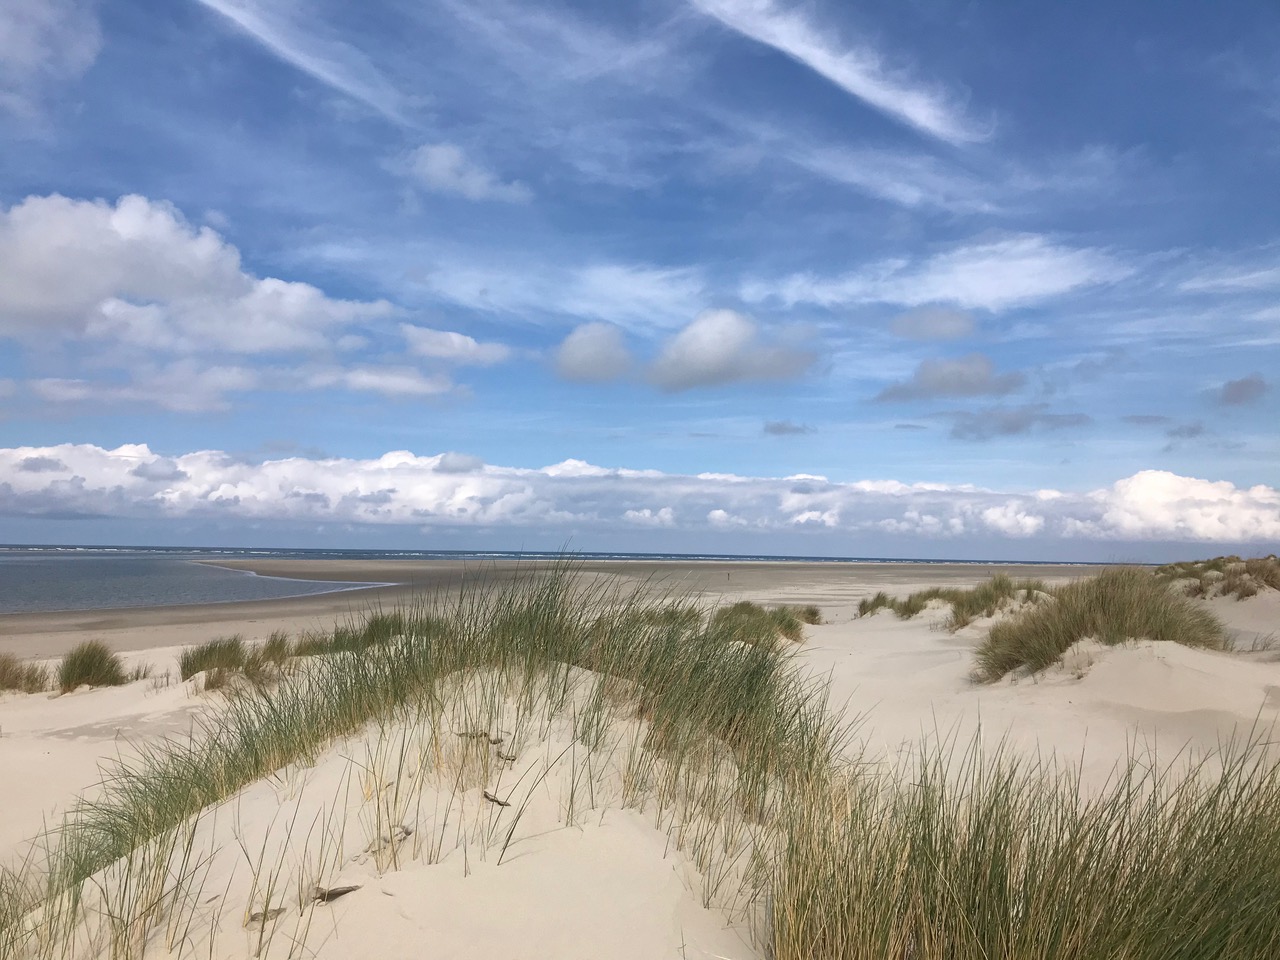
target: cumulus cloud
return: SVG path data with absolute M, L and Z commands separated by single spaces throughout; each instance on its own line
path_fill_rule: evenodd
M 935 307 L 925 307 L 900 314 L 893 319 L 890 326 L 891 332 L 900 337 L 914 340 L 927 341 L 954 340 L 968 337 L 973 333 L 975 325 L 973 315 L 967 311 Z
M 951 436 L 956 439 L 970 441 L 985 441 L 996 437 L 1025 434 L 1037 429 L 1050 431 L 1085 426 L 1092 422 L 1092 418 L 1083 413 L 1054 414 L 1049 412 L 1048 404 L 1027 404 L 1013 407 L 997 407 L 974 411 L 961 411 L 946 415 L 952 421 Z
M 18 461 L 16 467 L 19 471 L 35 473 L 56 472 L 66 472 L 68 468 L 65 463 L 55 457 L 45 456 L 29 456 Z
M 0 109 L 25 120 L 37 119 L 42 103 L 56 87 L 79 78 L 95 61 L 101 46 L 101 31 L 91 3 L 86 0 L 6 0 L 0 7 Z
M 947 304 L 963 309 L 1003 310 L 1047 300 L 1085 287 L 1116 281 L 1132 272 L 1103 250 L 1067 247 L 1041 235 L 1019 235 L 1002 240 L 964 245 L 917 263 L 902 259 L 882 261 L 845 276 L 821 277 L 811 274 L 796 274 L 778 281 L 752 281 L 743 285 L 742 296 L 750 302 L 777 301 L 785 305 L 812 304 L 831 308 L 860 303 L 887 303 L 910 307 Z
M 806 434 L 812 432 L 812 428 L 786 420 L 765 421 L 762 430 L 765 435 L 772 436 L 785 436 Z
M 410 160 L 410 169 L 416 180 L 426 188 L 436 193 L 457 195 L 473 201 L 497 201 L 513 203 L 526 203 L 532 198 L 532 193 L 526 185 L 517 181 L 503 182 L 495 174 L 468 158 L 460 147 L 453 143 L 424 144 L 412 153 Z
M 325 369 L 313 371 L 306 375 L 305 384 L 308 388 L 319 389 L 338 387 L 353 391 L 376 393 L 392 397 L 425 397 L 446 394 L 455 388 L 453 382 L 444 375 L 427 375 L 412 367 L 358 367 L 351 369 Z
M 707 310 L 699 315 L 666 343 L 649 369 L 649 379 L 663 390 L 675 391 L 740 382 L 794 379 L 809 370 L 816 358 L 812 353 L 765 341 L 756 322 L 749 317 L 731 310 Z
M 493 342 L 482 342 L 458 332 L 445 331 L 408 324 L 402 324 L 400 329 L 410 352 L 418 356 L 460 364 L 486 366 L 500 363 L 510 358 L 511 350 L 506 345 Z
M 770 477 L 666 474 L 658 471 L 611 468 L 574 460 L 535 469 L 490 465 L 454 452 L 428 456 L 397 450 L 372 459 L 290 457 L 252 463 L 213 449 L 164 458 L 142 444 L 107 449 L 90 445 L 0 448 L 0 514 L 11 516 L 91 516 L 148 519 L 216 519 L 228 521 L 336 522 L 373 525 L 597 528 L 655 527 L 773 531 L 816 527 L 854 535 L 863 530 L 926 538 L 1046 536 L 1104 540 L 1273 541 L 1280 537 L 1280 489 L 1261 485 L 1246 487 L 1159 471 L 1144 471 L 1103 488 L 1084 492 L 990 490 L 969 486 L 877 480 L 837 483 L 818 476 Z M 19 463 L 42 458 L 61 462 L 64 471 L 20 470 Z
M 1269 387 L 1267 382 L 1258 372 L 1242 378 L 1228 381 L 1216 392 L 1215 398 L 1220 405 L 1235 406 L 1251 404 L 1261 399 L 1266 393 Z
M 909 380 L 885 388 L 875 397 L 879 401 L 901 401 L 955 397 L 994 396 L 1008 395 L 1025 384 L 1025 376 L 1017 371 L 997 375 L 993 362 L 984 355 L 976 353 L 954 359 L 927 359 L 921 362 Z
M 633 360 L 622 330 L 609 323 L 595 322 L 581 325 L 574 329 L 559 346 L 555 355 L 555 368 L 559 376 L 572 382 L 589 383 L 609 382 L 626 376 L 632 370 Z
M 124 196 L 115 203 L 76 200 L 56 195 L 29 198 L 0 213 L 0 337 L 93 340 L 121 343 L 150 350 L 184 353 L 212 350 L 246 354 L 325 348 L 334 332 L 354 324 L 373 322 L 394 312 L 390 303 L 335 300 L 310 284 L 254 276 L 243 269 L 238 250 L 208 227 L 191 226 L 173 206 L 138 196 Z

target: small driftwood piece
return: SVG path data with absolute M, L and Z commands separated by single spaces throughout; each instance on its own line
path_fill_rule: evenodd
M 486 789 L 483 793 L 484 799 L 501 807 L 506 807 L 510 806 L 510 803 L 499 798 L 491 792 Z
M 500 760 L 508 762 L 513 762 L 517 759 L 517 755 L 514 753 L 506 754 L 499 751 L 497 755 Z
M 313 892 L 313 899 L 317 902 L 328 903 L 338 899 L 361 888 L 360 884 L 351 884 L 328 888 L 324 888 L 318 885 L 315 886 Z

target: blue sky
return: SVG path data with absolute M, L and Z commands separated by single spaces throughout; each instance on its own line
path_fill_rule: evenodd
M 0 13 L 0 502 L 9 540 L 535 547 L 714 550 L 850 555 L 1124 558 L 1275 547 L 1280 534 L 1280 9 L 1270 3 L 866 3 L 694 0 L 632 4 L 294 0 L 10 0 Z

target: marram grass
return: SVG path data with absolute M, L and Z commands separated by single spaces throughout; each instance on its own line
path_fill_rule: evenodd
M 1186 597 L 1177 595 L 1160 579 L 1141 568 L 1118 568 L 1054 589 L 1051 600 L 1024 609 L 1015 616 L 993 625 L 976 653 L 978 675 L 984 680 L 994 680 L 1021 666 L 1036 672 L 1058 661 L 1073 644 L 1088 637 L 1112 645 L 1131 639 L 1145 639 L 1218 650 L 1227 649 L 1229 642 L 1223 626 L 1210 610 Z
M 43 868 L 0 872 L 0 958 L 60 957 L 85 908 L 79 895 L 93 884 L 112 905 L 110 955 L 126 960 L 164 954 L 181 904 L 197 902 L 181 885 L 192 856 L 193 818 L 248 784 L 319 755 L 338 739 L 406 717 L 432 717 L 462 684 L 481 691 L 466 729 L 487 729 L 497 702 L 512 702 L 536 727 L 538 711 L 571 712 L 577 745 L 587 757 L 606 744 L 610 720 L 637 715 L 649 732 L 632 750 L 622 802 L 653 812 L 704 875 L 704 902 L 731 902 L 751 918 L 760 954 L 779 960 L 1258 960 L 1280 956 L 1280 773 L 1260 738 L 1187 770 L 1134 762 L 1106 788 L 1085 796 L 1070 771 L 928 741 L 898 770 L 860 761 L 850 750 L 850 727 L 828 708 L 824 689 L 795 666 L 774 622 L 751 616 L 766 632 L 753 637 L 714 624 L 714 615 L 681 601 L 658 602 L 609 584 L 586 587 L 565 567 L 497 589 L 472 587 L 448 600 L 399 611 L 396 617 L 345 627 L 327 653 L 282 676 L 278 685 L 228 700 L 190 740 L 159 743 L 117 766 L 100 791 L 69 815 Z M 448 731 L 461 778 L 483 782 L 483 769 L 471 769 L 491 748 Z M 569 693 L 582 675 L 599 679 L 585 705 Z M 259 863 L 254 888 L 276 884 L 275 866 Z
M 57 682 L 59 690 L 64 693 L 85 685 L 93 687 L 118 686 L 129 682 L 130 678 L 124 669 L 121 658 L 100 641 L 86 641 L 76 646 L 63 657 L 57 669 Z

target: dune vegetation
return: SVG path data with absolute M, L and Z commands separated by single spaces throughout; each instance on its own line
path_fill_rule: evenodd
M 65 693 L 83 686 L 97 687 L 118 686 L 128 683 L 130 678 L 123 665 L 122 659 L 101 641 L 87 641 L 75 647 L 62 658 L 57 669 L 56 681 L 59 690 Z
M 1022 609 L 1016 615 L 992 625 L 976 652 L 979 677 L 986 680 L 995 680 L 1020 666 L 1036 672 L 1058 661 L 1072 645 L 1087 638 L 1109 645 L 1140 639 L 1178 643 L 1186 646 L 1222 650 L 1230 645 L 1222 624 L 1209 609 L 1169 589 L 1168 585 L 1141 568 L 1115 568 L 1055 589 L 1047 602 Z
M 578 580 L 567 566 L 508 585 L 479 586 L 347 629 L 329 652 L 307 657 L 269 689 L 249 689 L 205 714 L 189 740 L 164 740 L 123 761 L 28 861 L 0 874 L 0 958 L 207 956 L 220 929 L 251 933 L 253 956 L 308 957 L 314 919 L 353 887 L 334 884 L 353 851 L 382 874 L 442 861 L 457 849 L 500 866 L 522 842 L 521 820 L 554 781 L 561 824 L 589 823 L 607 806 L 639 811 L 697 868 L 701 900 L 750 932 L 760 953 L 778 960 L 1038 960 L 1214 960 L 1280 956 L 1280 918 L 1273 905 L 1280 870 L 1280 769 L 1255 742 L 1228 748 L 1191 770 L 1134 762 L 1101 791 L 1085 796 L 1070 769 L 931 740 L 900 766 L 869 762 L 858 754 L 850 721 L 828 706 L 825 686 L 799 669 L 777 618 L 744 611 L 720 616 L 678 599 L 657 602 L 613 584 Z M 284 814 L 275 840 L 226 852 L 214 842 L 217 826 L 264 777 L 299 804 L 306 778 L 325 775 L 340 764 L 332 805 Z M 226 855 L 240 865 L 236 875 L 220 873 Z
M 26 662 L 9 653 L 0 653 L 0 691 L 17 691 L 27 693 L 36 693 L 48 689 L 49 675 L 48 669 L 38 664 Z
M 914 592 L 903 598 L 895 598 L 882 591 L 859 602 L 858 616 L 869 616 L 881 609 L 890 609 L 901 619 L 910 619 L 924 611 L 932 601 L 942 601 L 950 606 L 950 614 L 945 626 L 953 632 L 967 626 L 979 617 L 992 617 L 998 612 L 1015 603 L 1032 602 L 1047 594 L 1048 589 L 1042 580 L 1034 579 L 1015 580 L 1004 574 L 999 574 L 989 580 L 970 589 L 937 587 Z
M 1237 556 L 1222 556 L 1206 560 L 1174 563 L 1158 567 L 1155 571 L 1155 576 L 1164 582 L 1180 586 L 1186 595 L 1192 597 L 1235 596 L 1238 601 L 1258 595 L 1262 589 L 1280 590 L 1280 558 L 1273 554 L 1268 556 L 1243 559 Z

